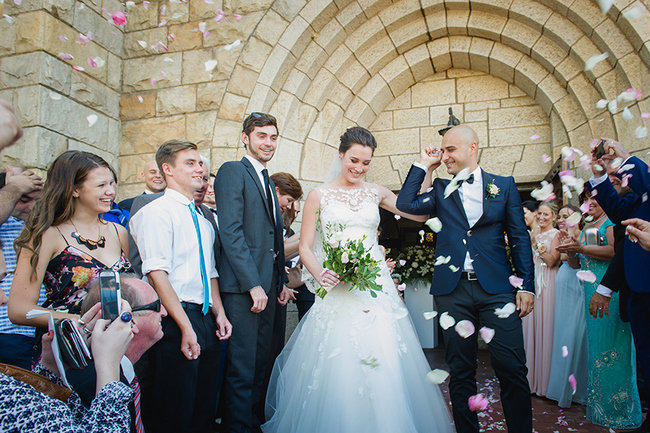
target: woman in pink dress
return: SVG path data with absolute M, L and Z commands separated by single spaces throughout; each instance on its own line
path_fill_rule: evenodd
M 560 262 L 560 254 L 556 248 L 559 244 L 558 230 L 554 227 L 557 216 L 558 209 L 556 205 L 550 202 L 545 202 L 539 205 L 537 214 L 538 226 L 531 234 L 534 253 L 536 298 L 534 311 L 522 319 L 525 350 L 527 359 L 528 377 L 531 392 L 541 396 L 545 396 L 548 388 L 550 373 L 553 344 L 555 300 L 555 280 Z

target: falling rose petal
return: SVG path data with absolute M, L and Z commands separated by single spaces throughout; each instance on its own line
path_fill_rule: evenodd
M 598 146 L 600 142 L 601 141 L 597 138 L 594 138 L 590 143 L 590 149 L 592 150 Z
M 82 66 L 73 65 L 72 68 L 77 71 L 80 72 L 85 72 L 85 68 L 81 67 Z
M 425 380 L 435 385 L 439 385 L 443 383 L 449 376 L 450 375 L 447 371 L 440 369 L 434 369 L 427 374 Z
M 524 282 L 523 278 L 518 277 L 514 275 L 511 275 L 509 278 L 509 283 L 515 288 L 520 288 L 523 286 L 523 282 Z
M 629 180 L 632 176 L 632 174 L 627 174 L 623 176 L 621 180 L 621 187 L 625 188 L 628 187 L 629 181 Z
M 541 139 L 541 136 L 538 134 L 533 134 L 530 138 L 531 140 L 536 141 Z
M 94 126 L 98 119 L 98 116 L 94 114 L 90 114 L 92 115 L 87 116 L 86 120 L 87 119 L 89 126 L 90 127 Z
M 645 138 L 648 134 L 647 126 L 643 125 L 638 127 L 635 130 L 635 134 L 637 138 Z
M 610 166 L 612 169 L 616 169 L 622 165 L 623 161 L 624 160 L 620 157 L 616 157 L 610 164 Z
M 400 220 L 401 218 L 401 216 L 399 215 L 394 215 L 395 220 Z
M 648 112 L 644 112 L 641 114 L 641 118 L 643 122 L 643 123 L 647 123 L 650 118 L 650 113 Z
M 114 13 L 111 15 L 112 21 L 116 26 L 123 26 L 127 24 L 127 20 L 125 14 L 119 11 L 118 11 Z
M 218 9 L 216 12 L 216 17 L 215 15 L 214 20 L 218 23 L 222 21 L 225 16 L 225 14 L 223 10 L 222 9 Z
M 482 339 L 484 340 L 486 344 L 489 344 L 490 342 L 493 338 L 495 334 L 495 330 L 484 326 L 479 330 Z
M 64 43 L 68 41 L 68 38 L 66 36 L 62 35 L 60 35 L 59 38 L 63 43 L 64 41 Z
M 542 181 L 541 188 L 534 189 L 531 193 L 531 196 L 538 201 L 546 201 L 554 199 L 555 197 L 553 184 L 549 183 L 545 181 Z
M 205 68 L 206 72 L 212 71 L 217 65 L 218 61 L 216 60 L 210 60 L 205 62 Z
M 93 40 L 93 36 L 92 32 L 88 32 L 87 35 L 83 35 L 82 33 L 79 33 L 79 37 L 75 42 L 82 45 L 86 45 L 89 42 Z
M 233 17 L 237 20 L 235 21 L 240 22 L 242 17 L 241 15 L 237 14 L 233 14 Z
M 64 53 L 60 52 L 62 53 L 59 53 L 59 57 L 64 60 L 72 60 L 75 58 L 70 54 Z
M 160 8 L 160 13 L 161 15 L 165 15 L 166 13 L 166 5 L 162 5 Z
M 506 318 L 516 311 L 516 307 L 514 303 L 507 303 L 501 308 L 496 308 L 494 314 L 498 316 L 498 318 Z
M 582 281 L 585 281 L 590 283 L 594 283 L 597 279 L 596 275 L 591 271 L 587 270 L 581 270 L 576 273 L 577 278 Z
M 140 103 L 143 103 L 143 97 L 140 95 L 138 95 L 137 98 Z
M 425 224 L 435 233 L 439 233 L 442 228 L 442 224 L 438 217 L 434 217 L 428 220 L 427 220 Z
M 406 284 L 404 283 L 397 285 L 397 290 L 401 292 L 405 291 L 406 287 Z
M 224 49 L 228 51 L 239 46 L 241 44 L 241 40 L 239 38 L 232 43 L 225 46 Z
M 176 13 L 172 15 L 172 19 L 178 19 L 185 15 L 184 13 Z
M 474 324 L 471 321 L 467 320 L 462 320 L 457 323 L 455 327 L 455 331 L 463 338 L 467 338 L 474 334 L 475 330 Z
M 602 99 L 598 101 L 596 105 L 596 108 L 601 109 L 605 108 L 607 105 L 609 101 L 605 99 Z
M 585 63 L 584 71 L 589 71 L 593 69 L 598 63 L 608 58 L 610 56 L 609 55 L 606 51 L 605 53 L 597 55 L 595 55 L 588 59 Z
M 97 64 L 95 60 L 91 57 L 88 58 L 88 63 L 89 67 L 94 68 L 98 67 L 97 66 Z
M 624 17 L 629 20 L 637 20 L 641 18 L 646 12 L 645 8 L 641 6 L 636 6 L 631 9 L 623 14 Z
M 3 16 L 8 23 L 10 24 L 14 24 L 15 21 L 14 18 L 6 14 L 3 14 Z
M 479 394 L 469 397 L 468 402 L 469 407 L 471 411 L 476 412 L 480 410 L 485 410 L 487 407 L 489 402 L 487 398 L 482 394 Z
M 201 22 L 198 24 L 198 28 L 200 32 L 205 32 L 206 28 L 206 24 L 205 22 Z
M 20 6 L 22 4 L 22 0 L 13 0 L 16 5 Z
M 215 3 L 209 0 L 203 0 L 203 3 L 208 5 L 212 5 Z
M 157 80 L 155 78 L 151 78 L 150 82 L 152 86 L 156 86 L 157 84 Z
M 165 25 L 168 22 L 164 19 L 162 19 L 158 25 L 159 28 Z
M 61 100 L 62 98 L 63 97 L 59 94 L 54 92 L 50 92 L 49 95 L 52 100 Z
M 143 1 L 142 5 L 145 10 L 148 10 L 148 7 L 150 3 L 149 1 Z
M 430 320 L 434 318 L 438 315 L 438 312 L 436 311 L 431 311 L 429 312 L 423 312 L 423 316 L 425 320 Z
M 166 73 L 163 71 L 161 71 L 161 79 L 167 78 L 166 77 Z
M 458 272 L 461 269 L 459 268 L 452 264 L 453 265 L 449 265 L 449 269 L 454 273 Z
M 591 155 L 582 155 L 584 156 L 580 157 L 580 163 L 577 167 L 585 170 L 589 170 L 589 169 L 591 165 Z
M 206 30 L 205 32 L 204 30 L 203 34 L 202 32 L 204 39 L 208 39 L 210 35 L 210 32 Z
M 562 357 L 565 358 L 568 356 L 568 350 L 567 346 L 564 346 L 561 348 L 562 352 Z
M 442 256 L 438 256 L 435 261 L 434 266 L 438 266 L 443 264 L 447 264 L 451 260 L 451 256 L 445 256 L 447 257 L 440 255 Z
M 565 146 L 561 148 L 561 152 L 563 156 L 563 159 L 567 162 L 572 162 L 575 158 L 576 154 L 573 147 Z
M 569 383 L 570 383 L 573 390 L 573 393 L 571 394 L 575 394 L 577 387 L 577 383 L 574 375 L 572 374 L 571 374 L 568 379 Z
M 617 111 L 617 100 L 615 99 L 608 103 L 608 107 L 607 107 L 611 114 L 615 114 Z
M 144 49 L 146 49 L 148 45 L 146 41 L 140 40 L 138 41 L 137 41 L 140 46 Z
M 400 261 L 399 259 L 399 262 L 400 266 L 404 266 L 406 264 L 406 260 L 401 259 Z
M 636 166 L 633 164 L 625 164 L 619 168 L 618 172 L 625 172 L 633 169 Z
M 580 211 L 584 214 L 588 213 L 588 212 L 590 208 L 590 204 L 587 200 L 587 202 L 584 202 L 580 207 Z
M 127 1 L 125 4 L 128 9 L 130 9 L 136 6 L 135 2 L 133 1 Z
M 648 199 L 648 194 L 646 193 L 645 192 L 642 196 L 642 202 L 644 202 L 645 203 Z
M 628 107 L 625 107 L 622 113 L 622 115 L 623 119 L 628 120 L 630 120 L 634 118 L 634 116 L 631 112 Z
M 447 313 L 449 312 L 444 312 L 440 315 L 439 322 L 440 326 L 445 330 L 455 325 L 456 322 L 454 318 Z
M 543 154 L 541 158 L 544 163 L 548 163 L 552 161 L 552 157 L 547 154 Z

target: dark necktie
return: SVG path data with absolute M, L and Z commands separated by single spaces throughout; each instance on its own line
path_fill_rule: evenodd
M 462 186 L 462 182 L 465 182 L 469 184 L 473 184 L 474 182 L 474 176 L 472 173 L 468 178 L 463 181 L 461 181 L 460 183 Z
M 277 231 L 277 223 L 275 219 L 276 218 L 275 213 L 275 208 L 270 185 L 270 182 L 267 169 L 265 167 L 262 171 L 262 173 L 265 183 L 266 196 L 268 205 L 273 219 L 274 226 L 274 230 Z M 274 250 L 276 254 L 279 250 L 279 245 L 278 240 L 277 233 L 274 233 Z
M 145 433 L 145 432 L 141 417 L 141 404 L 140 406 L 141 393 L 139 383 L 136 376 L 133 377 L 135 378 L 131 381 L 130 385 L 134 392 L 135 419 L 135 427 L 136 433 Z

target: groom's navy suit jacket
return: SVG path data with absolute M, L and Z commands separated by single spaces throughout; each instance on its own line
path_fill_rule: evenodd
M 483 179 L 483 214 L 475 224 L 470 227 L 458 191 L 454 191 L 448 198 L 444 200 L 444 190 L 451 180 L 436 178 L 433 183 L 433 187 L 429 192 L 418 195 L 425 174 L 424 170 L 414 166 L 410 171 L 397 199 L 397 208 L 404 212 L 417 215 L 436 215 L 443 225 L 437 236 L 435 256 L 451 256 L 450 263 L 435 268 L 431 289 L 432 295 L 443 295 L 451 293 L 459 282 L 467 251 L 469 251 L 475 273 L 483 289 L 488 293 L 494 294 L 510 292 L 514 290 L 508 279 L 512 274 L 506 251 L 505 235 L 507 234 L 512 259 L 517 275 L 524 280 L 522 289 L 534 293 L 534 271 L 531 242 L 524 219 L 521 201 L 513 178 L 493 175 L 481 170 Z M 488 195 L 487 186 L 493 183 L 499 188 L 499 193 L 493 198 Z M 449 266 L 454 265 L 458 270 L 454 273 Z

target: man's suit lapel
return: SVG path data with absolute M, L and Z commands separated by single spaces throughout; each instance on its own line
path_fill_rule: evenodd
M 266 195 L 264 191 L 264 187 L 262 185 L 260 181 L 257 173 L 251 163 L 248 159 L 244 157 L 241 161 L 245 166 L 249 174 L 252 178 L 256 185 L 263 200 L 266 211 L 269 218 L 271 222 L 275 224 L 273 213 L 271 209 L 269 209 L 268 202 L 266 199 Z
M 467 222 L 468 220 L 462 201 L 459 194 L 458 190 L 455 190 L 451 195 L 465 221 Z
M 483 198 L 483 212 L 481 216 L 478 220 L 475 225 L 477 224 L 487 215 L 491 201 L 490 198 L 491 198 L 487 192 L 488 185 L 494 182 L 494 177 L 485 171 L 486 170 L 481 169 L 482 176 L 483 182 L 483 192 L 482 190 Z

